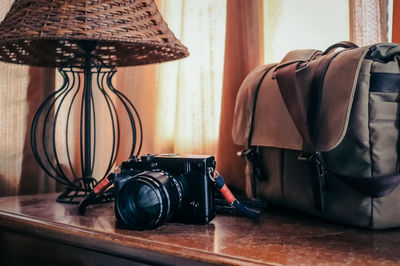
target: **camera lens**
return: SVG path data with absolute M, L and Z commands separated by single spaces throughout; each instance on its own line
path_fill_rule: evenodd
M 183 197 L 183 186 L 177 179 L 163 172 L 156 172 L 150 171 L 148 172 L 141 173 L 128 180 L 126 184 L 123 185 L 117 198 L 116 207 L 121 219 L 128 225 L 134 229 L 148 229 L 157 227 L 167 221 L 173 214 L 176 209 L 179 208 Z
M 122 211 L 121 216 L 125 219 L 127 224 L 150 224 L 154 223 L 157 219 L 160 212 L 160 203 L 162 200 L 157 192 L 151 185 L 144 182 L 131 182 L 121 191 L 120 198 L 120 210 Z

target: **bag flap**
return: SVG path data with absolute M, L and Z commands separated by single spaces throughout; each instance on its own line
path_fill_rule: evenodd
M 298 150 L 302 150 L 302 139 L 286 107 L 281 95 L 276 81 L 273 77 L 275 68 L 294 62 L 309 61 L 303 64 L 307 67 L 301 67 L 296 73 L 296 86 L 297 92 L 301 99 L 302 108 L 306 111 L 311 83 L 318 65 L 324 57 L 332 57 L 323 82 L 319 120 L 317 124 L 319 131 L 314 148 L 320 151 L 327 151 L 332 149 L 340 143 L 346 131 L 358 76 L 362 60 L 370 47 L 363 47 L 331 53 L 322 57 L 320 51 L 309 51 L 307 57 L 304 52 L 288 54 L 279 65 L 267 65 L 256 68 L 244 80 L 239 90 L 236 103 L 232 133 L 233 139 L 236 144 L 245 145 L 249 131 L 252 130 L 251 145 L 258 146 L 265 146 Z M 268 71 L 260 86 L 257 92 L 258 84 L 266 71 Z M 252 116 L 254 120 L 254 128 L 250 129 Z M 253 107 L 255 103 L 256 107 L 253 115 Z M 301 55 L 297 60 L 295 56 Z

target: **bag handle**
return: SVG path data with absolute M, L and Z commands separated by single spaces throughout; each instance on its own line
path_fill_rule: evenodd
M 337 173 L 331 169 L 322 161 L 317 157 L 321 157 L 319 152 L 316 150 L 311 137 L 304 111 L 300 108 L 299 103 L 300 99 L 297 93 L 296 87 L 295 76 L 296 70 L 298 63 L 293 63 L 295 64 L 288 65 L 278 69 L 275 74 L 282 97 L 292 119 L 295 125 L 303 139 L 304 147 L 304 152 L 311 154 L 309 158 L 316 157 L 317 163 L 321 164 L 331 173 L 339 178 L 348 185 L 360 193 L 373 197 L 381 197 L 386 195 L 393 191 L 400 183 L 400 174 L 395 174 L 377 177 L 372 176 L 370 177 L 351 177 L 342 175 Z
M 328 47 L 322 54 L 323 55 L 325 55 L 337 48 L 341 48 L 352 49 L 360 47 L 352 42 L 348 41 L 342 41 L 337 43 L 336 43 Z

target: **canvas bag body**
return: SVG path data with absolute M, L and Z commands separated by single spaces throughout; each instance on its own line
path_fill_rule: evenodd
M 238 93 L 233 126 L 233 141 L 257 152 L 257 170 L 254 166 L 254 162 L 248 162 L 246 172 L 246 191 L 248 195 L 291 207 L 341 223 L 372 228 L 381 228 L 396 227 L 400 225 L 400 208 L 397 203 L 400 198 L 400 187 L 392 186 L 391 192 L 379 197 L 372 197 L 361 192 L 354 185 L 350 186 L 341 176 L 348 176 L 363 179 L 392 175 L 398 173 L 400 93 L 399 89 L 400 71 L 399 67 L 400 49 L 399 45 L 382 43 L 365 47 L 330 51 L 326 53 L 315 50 L 302 50 L 290 52 L 281 63 L 258 67 L 247 76 Z M 295 82 L 294 90 L 299 100 L 299 110 L 307 114 L 312 114 L 314 124 L 312 138 L 316 150 L 320 151 L 326 164 L 332 171 L 328 173 L 325 186 L 322 192 L 324 206 L 323 210 L 316 210 L 315 205 L 315 193 L 313 189 L 313 171 L 309 164 L 297 159 L 304 149 L 303 138 L 292 118 L 283 98 L 275 76 L 278 69 L 296 63 Z M 317 72 L 321 65 L 327 65 L 326 72 L 316 80 Z M 320 86 L 316 104 L 313 88 L 317 81 Z

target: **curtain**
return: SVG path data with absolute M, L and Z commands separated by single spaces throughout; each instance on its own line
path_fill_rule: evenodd
M 0 151 L 0 195 L 16 195 L 19 191 L 19 182 L 21 174 L 21 166 L 23 157 L 24 141 L 26 126 L 26 89 L 28 82 L 28 67 L 0 63 Z
M 389 23 L 392 23 L 392 40 L 393 42 L 400 43 L 400 5 L 400 1 L 393 1 L 393 18 L 392 22 L 390 20 Z
M 263 14 L 263 1 L 251 1 L 231 0 L 227 2 L 227 7 L 225 52 L 222 106 L 219 137 L 217 156 L 217 169 L 231 186 L 239 192 L 244 192 L 245 188 L 244 167 L 245 164 L 244 159 L 237 156 L 236 153 L 244 148 L 234 144 L 231 136 L 233 118 L 236 96 L 241 83 L 247 74 L 255 67 L 262 64 L 263 60 L 263 32 L 262 28 Z
M 153 133 L 155 128 L 156 108 L 157 93 L 156 86 L 156 73 L 157 65 L 153 64 L 153 65 L 138 66 L 132 67 L 119 68 L 115 78 L 116 88 L 126 95 L 137 109 L 141 118 L 143 130 L 143 139 L 142 154 L 155 153 L 154 142 L 155 138 Z M 122 153 L 117 160 L 117 166 L 123 161 L 127 159 Z M 122 122 L 122 127 L 129 124 Z M 129 129 L 122 128 L 122 136 L 124 131 Z M 117 107 L 122 108 L 122 105 Z M 124 149 L 123 145 L 121 148 Z
M 28 67 L 24 67 L 28 69 L 28 82 L 27 87 L 23 87 L 25 95 L 24 104 L 25 111 L 24 116 L 24 120 L 18 120 L 19 125 L 24 125 L 25 132 L 24 133 L 22 156 L 22 160 L 21 165 L 17 168 L 21 169 L 21 172 L 17 194 L 32 194 L 53 192 L 56 191 L 56 184 L 54 180 L 48 177 L 45 173 L 39 166 L 34 157 L 31 149 L 30 136 L 31 132 L 30 127 L 32 123 L 34 115 L 39 107 L 44 98 L 54 91 L 55 87 L 55 70 L 50 68 Z M 48 138 L 44 141 L 50 141 Z
M 39 193 L 53 191 L 55 187 L 54 182 L 47 177 L 37 164 L 33 157 L 30 147 L 29 134 L 30 136 L 30 125 L 35 111 L 42 99 L 43 95 L 49 93 L 49 87 L 52 87 L 51 82 L 54 78 L 54 71 L 46 69 L 36 68 L 11 64 L 0 63 L 0 196 L 10 195 Z M 12 4 L 13 0 L 4 0 L 0 2 L 0 22 Z
M 349 0 L 350 16 L 350 40 L 360 46 L 362 46 L 379 42 L 387 42 L 388 38 L 387 37 L 388 32 L 387 0 Z
M 226 0 L 208 0 L 196 1 L 166 0 L 159 3 L 160 11 L 171 29 L 182 42 L 188 47 L 190 54 L 188 58 L 174 62 L 159 64 L 157 72 L 157 96 L 153 104 L 156 110 L 155 137 L 155 144 L 154 151 L 163 153 L 168 152 L 174 152 L 184 154 L 215 154 L 218 137 L 222 86 L 225 30 Z

